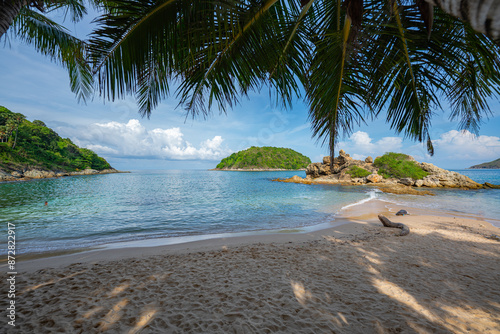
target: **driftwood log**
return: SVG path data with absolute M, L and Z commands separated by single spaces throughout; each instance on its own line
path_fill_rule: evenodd
M 378 215 L 379 220 L 380 220 L 385 227 L 398 228 L 402 229 L 399 235 L 400 236 L 405 236 L 409 234 L 411 232 L 410 231 L 409 227 L 401 223 L 395 223 L 391 222 L 388 218 L 383 215 Z

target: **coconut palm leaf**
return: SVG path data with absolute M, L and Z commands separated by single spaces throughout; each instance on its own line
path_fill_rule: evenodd
M 287 41 L 281 53 L 278 61 L 268 77 L 272 78 L 277 69 L 278 66 L 283 63 L 283 59 L 285 58 L 290 46 L 295 38 L 299 35 L 298 30 L 310 9 L 314 1 L 315 0 L 310 0 L 305 2 L 305 3 L 301 10 L 300 14 L 297 19 L 290 33 Z
M 458 19 L 455 23 L 456 30 L 455 35 L 464 36 L 460 47 L 455 47 L 454 52 L 460 60 L 459 64 L 452 73 L 449 73 L 449 87 L 445 92 L 446 96 L 450 102 L 451 111 L 450 120 L 460 120 L 460 129 L 469 130 L 477 134 L 483 118 L 491 114 L 488 101 L 500 94 L 500 62 L 498 56 L 500 52 L 500 47 L 489 39 L 471 29 L 469 25 L 461 23 Z
M 335 4 L 326 4 L 324 8 L 318 10 L 324 13 L 331 19 L 324 20 L 314 30 L 322 32 L 314 41 L 315 45 L 314 56 L 309 70 L 311 74 L 307 77 L 306 90 L 306 97 L 310 106 L 310 113 L 309 118 L 312 125 L 313 135 L 319 140 L 323 139 L 323 144 L 328 142 L 331 157 L 333 158 L 335 149 L 335 143 L 341 131 L 345 134 L 350 133 L 355 123 L 363 122 L 363 106 L 365 97 L 364 84 L 364 71 L 361 59 L 365 55 L 349 44 L 352 20 L 349 15 L 345 15 L 342 30 L 336 30 L 340 17 L 337 12 L 338 8 Z M 333 159 L 331 159 L 331 168 L 333 168 Z
M 466 34 L 469 28 L 462 22 L 441 12 L 436 12 L 432 37 L 429 41 L 423 22 L 419 19 L 417 10 L 413 5 L 400 12 L 400 22 L 396 19 L 382 19 L 383 24 L 378 27 L 376 40 L 369 49 L 373 55 L 370 67 L 374 70 L 370 89 L 377 113 L 386 112 L 388 121 L 393 129 L 413 139 L 421 141 L 427 140 L 429 151 L 433 151 L 429 133 L 432 117 L 435 112 L 441 110 L 440 95 L 445 95 L 452 107 L 452 118 L 461 118 L 461 128 L 477 129 L 479 120 L 486 112 L 486 99 L 498 93 L 498 47 L 483 35 L 481 39 Z M 405 43 L 404 47 L 398 47 L 397 35 L 404 36 Z M 474 59 L 474 65 L 479 68 L 471 74 L 471 62 L 467 59 Z
M 56 1 L 45 1 L 43 11 L 45 14 L 53 11 L 60 10 L 65 10 L 65 16 L 69 15 L 72 22 L 78 22 L 87 14 L 87 10 L 82 0 L 58 0 Z M 94 3 L 96 6 L 96 1 L 89 1 Z
M 180 43 L 173 38 L 180 32 L 177 26 L 189 10 L 188 6 L 180 6 L 178 1 L 170 0 L 161 2 L 149 1 L 115 1 L 115 8 L 95 20 L 99 27 L 92 35 L 89 43 L 90 57 L 94 67 L 94 72 L 98 79 L 98 85 L 101 95 L 110 99 L 121 98 L 128 94 L 136 94 L 139 104 L 139 110 L 141 114 L 148 115 L 161 99 L 168 95 L 168 82 L 176 65 L 173 61 L 172 54 Z
M 265 1 L 242 2 L 232 10 L 227 10 L 221 17 L 214 21 L 214 25 L 206 33 L 206 47 L 197 49 L 193 62 L 187 62 L 187 75 L 182 75 L 182 82 L 177 93 L 186 109 L 194 115 L 200 110 L 206 115 L 206 104 L 209 111 L 213 102 L 217 102 L 218 108 L 224 111 L 227 106 L 231 106 L 239 101 L 238 96 L 244 96 L 251 90 L 259 90 L 269 79 L 271 84 L 277 91 L 276 95 L 280 101 L 291 103 L 292 96 L 299 93 L 297 81 L 293 76 L 303 74 L 302 61 L 297 61 L 305 47 L 299 43 L 287 53 L 285 57 L 282 51 L 290 41 L 291 31 L 298 17 L 296 7 L 287 7 L 283 1 Z M 232 22 L 227 28 L 225 22 Z M 274 76 L 268 76 L 272 70 Z M 205 104 L 206 96 L 209 100 Z M 217 40 L 212 36 L 218 36 Z
M 13 35 L 30 45 L 33 45 L 37 51 L 49 57 L 54 61 L 61 64 L 68 69 L 70 79 L 71 89 L 77 96 L 78 101 L 84 101 L 92 95 L 93 87 L 93 77 L 85 58 L 86 45 L 80 40 L 72 36 L 65 28 L 42 15 L 24 6 L 14 21 L 11 31 Z

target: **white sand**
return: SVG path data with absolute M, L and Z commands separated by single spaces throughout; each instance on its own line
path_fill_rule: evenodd
M 500 230 L 481 220 L 449 216 L 429 216 L 411 209 L 411 216 L 395 217 L 396 206 L 390 213 L 382 202 L 373 200 L 360 206 L 351 207 L 343 213 L 345 225 L 311 233 L 271 235 L 211 240 L 172 246 L 99 251 L 21 262 L 18 266 L 16 305 L 17 316 L 15 329 L 8 329 L 7 333 L 93 333 L 97 332 L 120 333 L 402 333 L 500 333 L 500 242 L 487 238 L 492 234 L 500 234 Z M 391 220 L 407 224 L 411 230 L 410 236 L 398 237 L 399 230 L 382 227 L 375 217 L 384 212 Z M 6 317 L 2 316 L 1 331 L 6 328 Z M 0 308 L 5 309 L 5 297 Z

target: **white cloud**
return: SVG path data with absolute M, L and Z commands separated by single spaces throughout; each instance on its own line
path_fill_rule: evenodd
M 384 137 L 374 143 L 368 133 L 361 131 L 357 131 L 352 134 L 347 141 L 340 142 L 337 148 L 342 149 L 356 159 L 363 159 L 367 156 L 375 157 L 383 154 L 386 152 L 401 152 L 403 142 L 402 138 L 396 137 Z
M 479 136 L 474 135 L 468 131 L 460 131 L 452 130 L 445 133 L 441 134 L 439 139 L 433 140 L 433 144 L 435 149 L 435 154 L 449 159 L 466 160 L 492 160 L 497 159 L 500 155 L 500 138 L 496 136 L 487 136 L 483 135 Z
M 175 127 L 167 129 L 156 128 L 152 130 L 147 130 L 137 119 L 131 119 L 126 123 L 113 122 L 103 123 L 95 123 L 91 125 L 83 132 L 76 135 L 74 140 L 77 144 L 93 150 L 97 153 L 118 156 L 141 157 L 149 157 L 165 159 L 180 160 L 200 159 L 203 160 L 218 160 L 233 152 L 222 145 L 224 140 L 221 136 L 215 136 L 200 143 L 199 148 L 197 148 L 183 138 L 184 136 L 179 127 Z
M 118 151 L 109 147 L 101 145 L 94 145 L 90 144 L 85 147 L 95 152 L 98 152 L 102 154 L 111 154 L 115 155 L 119 153 Z

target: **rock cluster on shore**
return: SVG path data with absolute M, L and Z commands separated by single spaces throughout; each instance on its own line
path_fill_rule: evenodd
M 361 185 L 365 184 L 378 186 L 383 191 L 397 193 L 424 194 L 432 194 L 428 192 L 415 190 L 415 188 L 454 188 L 469 189 L 492 188 L 500 188 L 500 186 L 496 186 L 488 183 L 480 184 L 466 176 L 455 172 L 446 170 L 429 163 L 420 163 L 409 157 L 412 160 L 424 170 L 429 175 L 417 180 L 410 178 L 386 178 L 378 174 L 379 169 L 374 165 L 374 161 L 372 157 L 367 157 L 364 161 L 360 160 L 356 160 L 340 149 L 339 156 L 334 158 L 332 171 L 330 165 L 330 157 L 324 157 L 323 162 L 311 163 L 306 170 L 306 178 L 302 178 L 297 176 L 287 179 L 281 179 L 275 181 L 311 184 L 331 184 L 354 185 Z M 364 177 L 352 177 L 348 172 L 350 166 L 356 166 L 362 168 L 371 173 Z
M 105 174 L 116 173 L 120 173 L 122 172 L 112 168 L 111 169 L 99 170 L 91 169 L 87 169 L 79 171 L 68 172 L 60 171 L 54 171 L 38 169 L 34 169 L 16 170 L 9 173 L 4 171 L 0 170 L 0 182 L 9 181 L 17 181 L 35 179 L 49 178 L 69 176 L 82 175 Z

